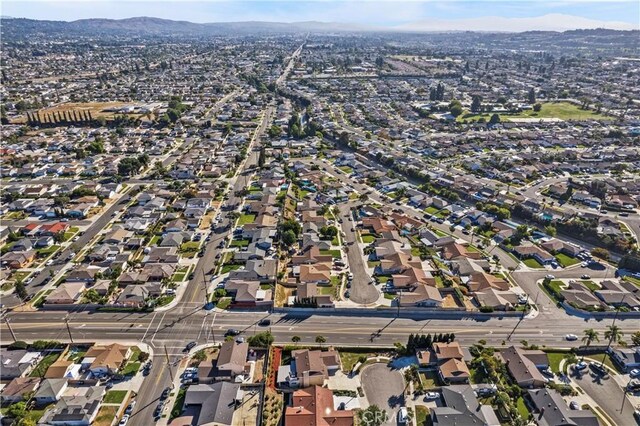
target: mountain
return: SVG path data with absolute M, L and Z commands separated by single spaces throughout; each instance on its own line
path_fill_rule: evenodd
M 538 17 L 520 18 L 509 18 L 494 16 L 452 20 L 441 20 L 433 19 L 404 24 L 393 27 L 396 31 L 427 32 L 460 31 L 505 32 L 548 31 L 564 31 L 580 29 L 602 29 L 625 30 L 637 30 L 640 26 L 625 22 L 611 21 L 603 21 L 563 14 L 549 14 Z
M 629 30 L 634 29 L 632 24 L 621 22 L 607 22 L 567 15 L 551 14 L 538 17 L 528 18 L 482 17 L 472 19 L 419 21 L 391 27 L 378 27 L 344 23 L 309 21 L 288 23 L 278 22 L 238 22 L 196 23 L 149 17 L 137 17 L 122 19 L 85 19 L 73 21 L 50 21 L 3 17 L 1 28 L 2 36 L 9 40 L 21 39 L 41 35 L 70 36 L 128 35 L 187 36 L 193 37 L 217 35 L 241 35 L 275 33 L 380 31 L 391 32 L 446 32 L 461 31 L 494 32 L 559 31 L 604 28 L 616 30 Z

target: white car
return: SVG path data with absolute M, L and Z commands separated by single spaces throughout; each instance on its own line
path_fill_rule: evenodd
M 440 395 L 438 392 L 427 392 L 425 395 L 425 400 L 430 400 L 437 399 L 441 396 Z
M 45 264 L 45 266 L 49 266 L 53 265 L 54 262 L 53 259 L 48 260 Z
M 128 421 L 130 416 L 126 414 L 126 415 L 123 416 L 119 423 L 119 426 L 124 426 L 126 425 Z
M 545 276 L 546 279 L 550 279 L 551 280 L 555 279 L 555 276 L 550 274 L 549 274 Z
M 398 410 L 397 420 L 398 424 L 406 424 L 408 419 L 408 413 L 406 407 L 401 407 L 399 411 Z
M 568 334 L 564 336 L 567 341 L 576 341 L 578 338 L 578 336 L 574 334 Z
M 640 376 L 640 369 L 634 369 L 630 371 L 629 375 L 632 377 L 636 377 Z

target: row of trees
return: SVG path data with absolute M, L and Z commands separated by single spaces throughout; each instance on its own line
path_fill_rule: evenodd
M 411 334 L 409 335 L 406 347 L 406 352 L 412 354 L 418 349 L 430 349 L 434 343 L 452 343 L 455 339 L 455 333 L 439 333 L 434 335 L 428 334 L 417 335 Z

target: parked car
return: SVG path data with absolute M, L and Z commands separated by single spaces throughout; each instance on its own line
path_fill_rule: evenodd
M 551 280 L 555 279 L 555 276 L 551 274 L 549 274 L 545 276 L 546 279 L 550 279 Z
M 636 377 L 640 376 L 640 369 L 635 369 L 631 370 L 629 374 L 630 374 L 631 377 Z
M 577 401 L 571 401 L 569 405 L 570 409 L 575 410 L 580 410 L 580 406 Z
M 430 400 L 437 399 L 441 396 L 440 395 L 438 392 L 427 392 L 425 395 L 425 400 Z
M 591 362 L 589 365 L 590 369 L 596 373 L 600 375 L 604 376 L 608 374 L 607 370 L 598 362 Z
M 188 351 L 190 350 L 197 345 L 197 342 L 193 341 L 187 344 L 185 348 L 187 352 Z
M 408 415 L 407 408 L 402 406 L 398 412 L 397 419 L 398 424 L 406 424 L 408 419 Z
M 166 387 L 163 391 L 161 395 L 160 400 L 162 400 L 162 401 L 168 398 L 170 394 L 171 390 L 171 388 L 170 387 Z
M 583 370 L 587 368 L 587 363 L 583 361 L 582 361 L 575 364 L 574 369 L 579 371 Z
M 122 418 L 119 423 L 119 426 L 124 426 L 126 425 L 128 421 L 130 416 L 127 414 L 125 414 Z
M 125 410 L 125 414 L 130 414 L 132 413 L 134 408 L 136 404 L 136 401 L 134 400 L 127 406 Z

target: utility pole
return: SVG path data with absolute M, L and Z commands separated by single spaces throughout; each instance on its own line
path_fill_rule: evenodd
M 69 321 L 68 316 L 69 315 L 65 316 L 64 321 L 68 332 L 69 338 L 71 343 L 74 343 L 73 340 L 71 332 L 68 321 Z
M 616 336 L 612 333 L 609 339 L 608 343 L 607 348 L 600 364 L 600 367 L 603 367 L 604 362 L 607 356 L 613 340 Z M 624 300 L 626 296 L 626 294 L 624 294 L 619 305 L 616 310 L 611 327 L 615 326 L 616 321 L 621 307 Z
M 171 367 L 170 361 L 166 345 L 163 346 L 164 350 L 167 364 L 167 368 L 169 372 L 171 380 L 171 388 L 173 388 L 174 378 L 173 373 Z
M 13 330 L 8 319 L 4 313 L 2 316 L 8 328 L 12 338 L 15 343 L 17 340 Z
M 209 301 L 210 297 L 209 296 L 208 287 L 205 274 L 204 269 L 202 269 L 203 283 L 205 294 L 206 299 L 205 304 L 210 302 Z

